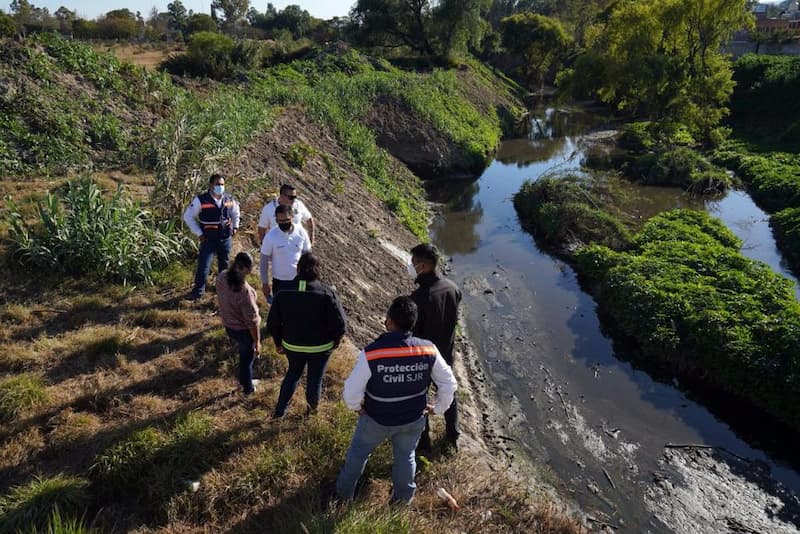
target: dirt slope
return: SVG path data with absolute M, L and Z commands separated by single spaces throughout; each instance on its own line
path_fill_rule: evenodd
M 311 211 L 316 224 L 316 241 L 314 250 L 323 261 L 323 281 L 335 286 L 348 317 L 348 333 L 357 345 L 366 343 L 382 331 L 386 309 L 393 298 L 413 291 L 413 282 L 408 275 L 404 264 L 393 256 L 380 242 L 387 241 L 406 252 L 417 242 L 415 237 L 399 224 L 395 216 L 366 187 L 349 163 L 345 152 L 331 132 L 310 119 L 299 108 L 286 108 L 278 118 L 273 128 L 259 135 L 232 161 L 223 169 L 235 189 L 241 180 L 240 190 L 253 190 L 244 198 L 240 198 L 243 216 L 241 248 L 257 248 L 257 219 L 263 205 L 275 196 L 281 183 L 290 183 L 297 187 L 298 194 Z M 303 142 L 317 150 L 302 170 L 290 167 L 284 158 L 291 146 Z M 417 179 L 399 163 L 396 167 L 397 180 L 413 180 Z M 332 173 L 320 155 L 325 153 L 334 166 Z

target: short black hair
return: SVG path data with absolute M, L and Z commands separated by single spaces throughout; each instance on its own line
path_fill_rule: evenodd
M 287 205 L 279 204 L 275 209 L 275 216 L 277 217 L 278 214 L 288 214 L 291 216 L 292 212 L 292 208 L 291 207 Z
M 414 246 L 411 250 L 412 257 L 415 257 L 430 263 L 434 267 L 436 267 L 438 262 L 438 250 L 433 244 L 423 244 L 425 243 Z
M 310 281 L 318 280 L 320 275 L 320 267 L 318 258 L 310 252 L 306 252 L 301 255 L 297 265 L 297 274 L 300 279 Z
M 280 188 L 279 193 L 281 195 L 283 195 L 291 191 L 296 189 L 293 185 L 289 184 L 282 184 Z
M 387 315 L 398 329 L 405 331 L 410 331 L 416 322 L 418 314 L 417 306 L 413 300 L 407 296 L 400 296 L 395 299 L 390 306 Z
M 210 176 L 209 180 L 209 184 L 212 184 L 219 179 L 225 179 L 225 176 L 219 173 L 215 173 Z

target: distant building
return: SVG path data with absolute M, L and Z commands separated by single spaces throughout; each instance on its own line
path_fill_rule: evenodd
M 757 3 L 752 6 L 751 11 L 756 18 L 757 21 L 762 19 L 766 19 L 767 15 L 768 5 L 766 4 Z

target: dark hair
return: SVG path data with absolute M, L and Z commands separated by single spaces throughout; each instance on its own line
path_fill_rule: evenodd
M 249 253 L 243 251 L 237 254 L 231 267 L 227 271 L 226 280 L 231 289 L 235 292 L 240 292 L 244 284 L 244 277 L 241 271 L 244 270 L 250 270 L 253 266 L 253 260 Z
M 297 265 L 297 274 L 300 279 L 310 281 L 318 280 L 320 275 L 320 267 L 318 258 L 310 252 L 306 252 L 301 255 Z
M 287 214 L 292 215 L 292 209 L 291 207 L 287 205 L 279 204 L 275 209 L 275 216 L 277 217 L 278 214 Z
M 418 314 L 417 306 L 413 300 L 407 296 L 400 296 L 395 299 L 390 306 L 387 315 L 398 329 L 405 331 L 410 331 L 416 322 Z
M 297 189 L 292 185 L 288 184 L 284 184 L 280 186 L 279 195 L 283 195 L 291 191 Z
M 434 267 L 436 267 L 438 262 L 438 251 L 434 245 L 428 244 L 419 244 L 411 249 L 412 256 L 429 263 Z
M 213 184 L 216 180 L 221 179 L 225 180 L 225 176 L 221 174 L 217 173 L 210 175 L 209 182 L 209 184 Z

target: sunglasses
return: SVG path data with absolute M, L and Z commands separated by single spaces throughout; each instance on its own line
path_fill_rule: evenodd
M 289 200 L 293 200 L 297 199 L 297 195 L 286 195 L 286 196 Z

